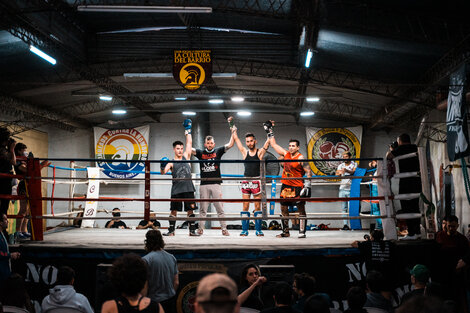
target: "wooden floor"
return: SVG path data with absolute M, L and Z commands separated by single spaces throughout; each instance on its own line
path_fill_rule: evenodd
M 223 236 L 220 229 L 205 230 L 203 235 L 199 237 L 192 237 L 188 235 L 188 229 L 177 229 L 175 237 L 164 237 L 166 245 L 165 249 L 176 250 L 211 249 L 225 249 L 286 250 L 309 249 L 340 248 L 351 248 L 350 244 L 356 240 L 364 240 L 363 236 L 369 231 L 346 231 L 326 230 L 307 231 L 307 238 L 297 238 L 299 231 L 291 231 L 291 238 L 275 238 L 280 231 L 268 230 L 264 232 L 264 237 L 257 237 L 254 230 L 246 237 L 239 237 L 240 230 L 230 230 L 230 236 Z M 37 242 L 25 241 L 20 244 L 26 246 L 64 248 L 103 249 L 143 249 L 146 230 L 118 229 L 92 229 L 62 228 L 44 233 L 44 241 Z M 166 228 L 161 231 L 166 233 Z

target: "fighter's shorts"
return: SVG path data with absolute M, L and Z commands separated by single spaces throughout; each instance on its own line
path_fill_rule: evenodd
M 300 193 L 302 189 L 302 187 L 291 186 L 283 184 L 281 188 L 280 198 L 288 199 L 299 198 L 300 198 Z M 281 205 L 288 206 L 305 204 L 305 201 L 287 201 L 285 202 L 281 202 L 280 201 Z
M 241 190 L 243 194 L 250 194 L 257 195 L 261 193 L 261 187 L 260 189 L 261 184 L 259 180 L 256 180 L 252 181 L 242 181 L 241 184 Z
M 184 211 L 197 210 L 196 202 L 192 201 L 182 201 L 180 202 L 171 202 L 170 206 L 170 210 L 172 211 L 176 210 L 177 211 L 182 211 L 183 207 L 183 202 L 184 204 Z M 171 195 L 172 200 L 173 199 L 184 199 L 188 198 L 189 199 L 195 199 L 194 192 L 184 192 L 179 194 Z

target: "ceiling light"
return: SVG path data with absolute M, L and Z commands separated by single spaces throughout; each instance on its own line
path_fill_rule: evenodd
M 319 102 L 320 100 L 320 98 L 318 97 L 307 97 L 306 100 L 308 102 Z
M 248 111 L 239 111 L 237 114 L 237 115 L 242 116 L 251 116 L 252 113 Z
M 128 112 L 124 109 L 120 108 L 115 108 L 117 109 L 113 109 L 112 112 L 113 114 L 120 115 L 126 114 Z
M 311 111 L 303 111 L 305 112 L 301 112 L 300 115 L 301 116 L 313 116 L 315 113 Z
M 196 112 L 189 111 L 185 111 L 181 113 L 184 115 L 189 116 L 195 116 L 196 114 Z
M 244 98 L 240 96 L 235 96 L 230 99 L 234 102 L 243 102 L 244 100 Z
M 194 7 L 160 6 L 137 6 L 115 5 L 77 5 L 77 11 L 92 12 L 108 12 L 135 13 L 212 13 L 212 7 Z
M 305 63 L 305 67 L 308 68 L 310 67 L 311 60 L 313 55 L 313 53 L 311 49 L 308 49 L 308 51 L 306 57 Z
M 187 100 L 187 97 L 175 97 L 174 100 L 179 101 L 183 101 Z
M 110 101 L 114 98 L 112 96 L 104 95 L 100 96 L 99 95 L 99 99 L 103 101 Z
M 220 104 L 224 103 L 224 100 L 220 99 L 211 99 L 210 98 L 209 103 L 214 104 Z
M 47 61 L 53 65 L 57 64 L 56 59 L 55 59 L 45 53 L 37 48 L 31 45 L 30 46 L 30 51 Z

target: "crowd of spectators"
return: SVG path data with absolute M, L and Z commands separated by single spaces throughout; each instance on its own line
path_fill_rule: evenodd
M 442 229 L 435 238 L 442 256 L 447 256 L 441 263 L 441 271 L 434 273 L 424 264 L 414 264 L 409 270 L 411 290 L 395 300 L 392 294 L 393 287 L 390 283 L 396 270 L 393 266 L 396 248 L 394 243 L 383 239 L 382 230 L 373 230 L 367 241 L 351 243 L 361 251 L 367 270 L 364 285 L 359 281 L 347 291 L 342 307 L 335 309 L 330 297 L 327 293 L 322 292 L 314 277 L 306 273 L 295 274 L 292 282 L 279 281 L 268 284 L 259 267 L 255 264 L 249 264 L 240 271 L 240 282 L 237 287 L 234 281 L 225 274 L 214 274 L 202 279 L 196 293 L 196 298 L 191 305 L 195 312 L 260 312 L 267 313 L 326 312 L 368 313 L 415 312 L 441 312 L 446 313 L 463 312 L 466 287 L 462 283 L 463 270 L 470 261 L 470 253 L 468 239 L 458 232 L 458 218 L 448 215 Z M 116 259 L 108 272 L 108 277 L 116 292 L 114 297 L 103 302 L 101 312 L 177 312 L 176 303 L 176 294 L 179 284 L 178 268 L 176 258 L 171 254 L 164 250 L 165 245 L 162 235 L 159 230 L 150 229 L 146 234 L 144 241 L 146 253 L 143 257 L 133 254 L 126 254 Z M 86 313 L 92 313 L 93 309 L 86 297 L 74 290 L 76 275 L 73 269 L 63 265 L 58 271 L 56 282 L 42 302 L 40 312 L 36 311 L 26 290 L 24 279 L 15 272 L 4 279 L 0 293 L 0 301 L 5 308 L 16 307 L 26 312 L 45 313 L 60 308 Z M 3 221 L 0 226 L 5 227 L 8 221 L 3 213 Z M 271 294 L 272 301 L 266 299 L 266 294 Z

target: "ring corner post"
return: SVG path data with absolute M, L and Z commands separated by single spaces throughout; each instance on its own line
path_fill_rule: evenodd
M 425 231 L 427 239 L 434 239 L 436 231 L 435 207 L 432 201 L 431 193 L 429 172 L 428 165 L 428 161 L 426 156 L 426 152 L 424 147 L 418 147 L 418 155 L 419 161 L 422 190 L 421 194 L 424 206 L 425 227 Z
M 27 178 L 26 178 L 30 209 L 31 212 L 32 238 L 30 238 L 34 241 L 43 241 L 43 228 L 44 226 L 42 217 L 43 213 L 42 207 L 41 174 L 41 166 L 38 158 L 28 158 L 27 163 Z
M 391 201 L 390 194 L 391 187 L 388 178 L 387 159 L 383 158 L 382 160 L 378 159 L 382 162 L 377 162 L 377 175 L 382 177 L 377 181 L 379 196 L 381 195 L 385 198 L 383 200 L 379 200 L 380 211 L 380 215 L 385 216 L 382 220 L 384 235 L 387 240 L 397 240 L 398 238 L 396 226 L 396 220 L 392 216 L 393 212 L 393 202 Z
M 151 186 L 150 181 L 150 161 L 146 159 L 145 164 L 145 183 L 144 204 L 144 220 L 149 221 L 150 219 L 150 191 Z
M 262 159 L 261 161 L 260 159 L 260 171 L 261 191 L 261 201 L 262 215 L 263 219 L 267 219 L 267 205 L 266 200 L 267 202 L 266 193 L 266 160 Z

